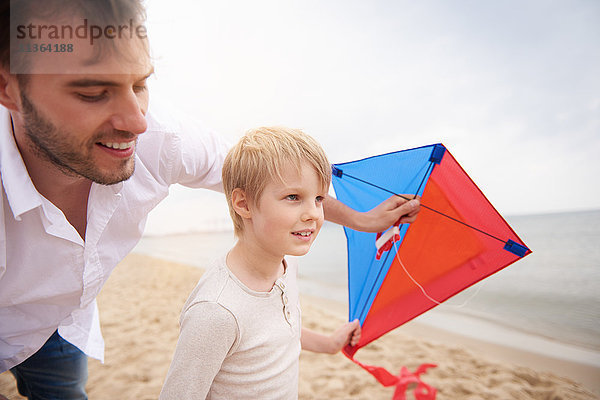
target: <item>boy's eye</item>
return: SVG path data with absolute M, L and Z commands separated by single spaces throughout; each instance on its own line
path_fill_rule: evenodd
M 296 194 L 291 194 L 286 196 L 286 199 L 290 200 L 295 201 L 299 199 L 299 196 Z
M 324 201 L 325 197 L 323 196 L 317 196 L 316 198 L 316 202 L 318 203 L 322 203 Z

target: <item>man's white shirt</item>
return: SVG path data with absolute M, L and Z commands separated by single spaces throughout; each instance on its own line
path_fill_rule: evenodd
M 58 208 L 38 193 L 30 179 L 15 143 L 8 110 L 0 105 L 0 367 L 0 373 L 17 365 L 36 352 L 57 328 L 61 336 L 90 356 L 102 360 L 104 356 L 104 343 L 101 335 L 98 310 L 95 299 L 114 267 L 131 251 L 142 235 L 148 213 L 167 195 L 170 184 L 179 183 L 188 186 L 222 191 L 221 170 L 228 146 L 219 136 L 194 121 L 179 119 L 161 110 L 150 110 L 147 115 L 148 130 L 139 136 L 135 159 L 135 171 L 131 178 L 117 184 L 108 186 L 93 184 L 88 198 L 86 235 L 84 241 Z

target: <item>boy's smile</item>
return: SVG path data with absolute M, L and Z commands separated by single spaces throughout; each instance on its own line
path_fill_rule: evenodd
M 307 230 L 303 231 L 297 232 L 292 232 L 292 234 L 298 236 L 299 239 L 302 240 L 310 241 L 314 232 L 313 230 Z

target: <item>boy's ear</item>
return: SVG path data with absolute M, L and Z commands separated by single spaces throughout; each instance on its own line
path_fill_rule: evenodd
M 0 103 L 8 109 L 12 111 L 18 111 L 18 100 L 19 90 L 16 75 L 10 74 L 8 70 L 4 67 L 0 67 Z
M 239 188 L 235 188 L 232 192 L 231 199 L 232 207 L 237 214 L 246 219 L 251 217 L 251 215 L 248 196 L 246 195 L 245 191 Z

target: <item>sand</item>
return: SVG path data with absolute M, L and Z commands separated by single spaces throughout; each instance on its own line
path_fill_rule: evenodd
M 156 399 L 169 366 L 178 335 L 178 321 L 181 307 L 202 273 L 200 269 L 144 256 L 132 254 L 117 266 L 98 299 L 106 348 L 106 364 L 90 359 L 87 390 L 90 399 Z M 437 399 L 600 399 L 598 371 L 576 363 L 565 364 L 566 377 L 549 370 L 560 370 L 561 362 L 554 359 L 463 337 L 411 323 L 388 334 L 357 352 L 357 359 L 385 367 L 396 373 L 403 365 L 413 370 L 422 363 L 433 363 L 439 365 L 422 376 L 423 380 L 438 389 Z M 391 399 L 394 389 L 383 387 L 368 374 L 341 354 L 329 355 L 302 352 L 300 359 L 299 399 Z M 344 305 L 306 296 L 302 298 L 303 325 L 324 332 L 330 332 L 343 323 L 347 314 Z M 0 374 L 0 394 L 9 399 L 23 399 L 17 394 L 12 375 L 7 372 Z M 414 398 L 409 390 L 408 399 Z

